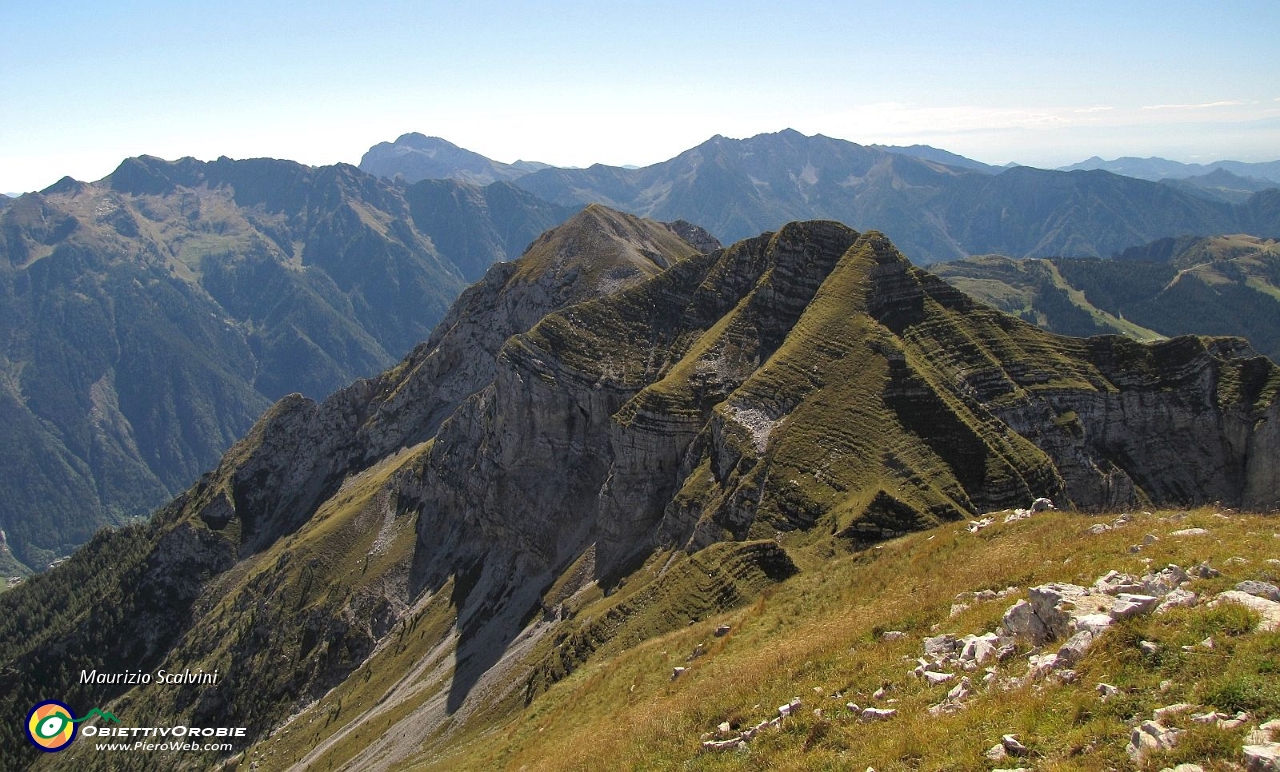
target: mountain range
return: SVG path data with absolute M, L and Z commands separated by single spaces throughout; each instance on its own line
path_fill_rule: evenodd
M 1260 162 L 1253 163 L 1228 160 L 1217 161 L 1206 164 L 1179 162 L 1157 157 L 1140 158 L 1134 157 L 1123 157 L 1108 161 L 1095 156 L 1084 161 L 1059 168 L 1063 171 L 1088 170 L 1103 170 L 1126 176 L 1155 181 L 1169 179 L 1184 179 L 1204 176 L 1220 170 L 1237 177 L 1263 180 L 1274 185 L 1280 185 L 1280 161 Z
M 826 221 L 797 223 L 706 253 L 678 235 L 683 230 L 593 205 L 535 241 L 519 261 L 496 265 L 457 301 L 429 339 L 391 369 L 316 401 L 292 394 L 274 404 L 219 464 L 147 522 L 103 531 L 62 565 L 0 595 L 0 701 L 14 714 L 49 692 L 138 721 L 247 726 L 254 746 L 242 755 L 277 767 L 391 769 L 442 758 L 519 711 L 537 721 L 543 696 L 591 662 L 734 608 L 764 609 L 770 589 L 843 555 L 909 533 L 1051 496 L 1064 508 L 1142 507 L 1212 501 L 1252 509 L 1280 500 L 1280 369 L 1238 339 L 1188 336 L 1148 345 L 1117 336 L 1063 338 L 978 303 L 907 260 L 885 236 Z M 218 670 L 222 680 L 201 690 L 81 682 L 79 670 Z M 17 722 L 8 722 L 0 756 L 8 769 L 52 763 L 22 743 Z M 70 760 L 83 768 L 143 768 L 148 757 L 109 758 L 82 748 Z M 671 659 L 654 644 L 652 669 L 669 681 Z M 195 753 L 188 765 L 211 766 L 215 755 Z M 956 550 L 951 534 L 937 548 Z
M 0 307 L 3 323 L 0 458 L 8 472 L 0 483 L 0 532 L 6 535 L 0 566 L 8 575 L 41 568 L 85 541 L 101 525 L 146 515 L 209 469 L 273 401 L 294 391 L 320 398 L 360 377 L 378 373 L 426 338 L 459 293 L 497 260 L 513 259 L 536 236 L 574 211 L 498 185 L 482 189 L 457 181 L 394 186 L 349 166 L 315 168 L 272 159 L 169 162 L 144 156 L 128 160 L 96 184 L 65 179 L 45 190 L 0 203 Z
M 882 148 L 788 130 L 739 140 L 717 136 L 669 160 L 637 169 L 596 165 L 586 169 L 547 168 L 510 177 L 510 182 L 548 201 L 567 206 L 598 203 L 641 216 L 698 223 L 726 243 L 796 220 L 822 218 L 882 231 L 921 264 L 992 253 L 1021 257 L 1054 256 L 1103 256 L 1165 236 L 1243 232 L 1266 237 L 1280 232 L 1280 192 L 1218 185 L 1227 193 L 1214 193 L 1213 182 L 1189 190 L 1100 171 L 1052 171 L 1022 167 L 995 169 L 934 148 Z M 401 156 L 380 145 L 366 155 L 361 168 L 384 176 L 411 175 L 412 164 L 400 169 L 382 164 L 397 157 L 411 158 L 419 140 L 401 138 Z M 464 177 L 475 173 L 470 159 L 455 172 Z M 437 139 L 436 158 L 448 156 Z
M 541 169 L 550 168 L 548 164 L 520 161 L 510 164 L 494 161 L 474 152 L 459 147 L 439 137 L 428 137 L 415 132 L 402 135 L 394 142 L 382 142 L 370 148 L 361 159 L 360 168 L 368 173 L 387 178 L 398 178 L 410 183 L 428 179 L 454 179 L 479 185 L 485 185 L 502 180 L 510 180 Z
M 717 137 L 664 163 L 642 168 L 558 169 L 535 163 L 498 164 L 442 140 L 412 133 L 370 149 L 362 164 L 392 181 L 346 166 L 311 168 L 285 161 L 131 158 L 97 184 L 65 179 L 43 192 L 0 201 L 0 309 L 7 330 L 0 407 L 11 430 L 0 443 L 0 460 L 16 472 L 0 483 L 0 571 L 10 576 L 41 569 L 88 538 L 98 526 L 144 515 L 203 473 L 273 400 L 294 391 L 318 398 L 392 363 L 427 337 L 455 296 L 496 262 L 515 258 L 539 234 L 595 200 L 667 221 L 697 222 L 725 240 L 741 238 L 795 219 L 830 218 L 881 230 L 921 263 L 975 253 L 1105 255 L 1179 233 L 1251 232 L 1262 236 L 1280 229 L 1280 192 L 1235 190 L 1237 205 L 1101 171 L 1065 173 L 1024 168 L 996 169 L 932 147 L 871 147 L 789 131 L 739 140 Z M 1239 325 L 1154 325 L 1165 332 L 1245 332 L 1267 353 L 1274 349 L 1258 315 L 1243 314 Z M 681 233 L 703 252 L 718 242 L 708 232 L 687 225 Z M 1208 309 L 1227 298 L 1215 293 L 1195 301 Z M 1162 314 L 1177 318 L 1185 309 L 1161 302 Z M 1076 325 L 1073 331 L 1122 329 Z
M 973 297 L 1057 333 L 1079 336 L 1117 333 L 1148 341 L 1192 333 L 1246 337 L 1260 352 L 1280 362 L 1280 245 L 1274 240 L 1236 234 L 1232 236 L 1164 238 L 1142 247 L 1129 248 L 1112 260 L 1059 258 L 1017 260 L 999 256 L 981 256 L 934 266 L 936 274 Z

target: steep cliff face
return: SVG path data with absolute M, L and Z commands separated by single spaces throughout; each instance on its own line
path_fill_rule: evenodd
M 1122 337 L 1106 336 L 1081 342 L 1080 353 L 1114 388 L 1091 390 L 1045 388 L 996 409 L 997 415 L 1047 452 L 1064 478 L 1068 497 L 1079 507 L 1093 509 L 1159 503 L 1172 505 L 1211 501 L 1258 511 L 1276 507 L 1277 493 L 1274 466 L 1278 430 L 1274 366 L 1239 339 L 1183 337 L 1145 347 Z

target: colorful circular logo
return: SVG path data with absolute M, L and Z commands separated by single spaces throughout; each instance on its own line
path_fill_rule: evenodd
M 77 731 L 74 714 L 66 704 L 55 700 L 46 700 L 35 705 L 28 714 L 25 726 L 26 736 L 34 746 L 45 752 L 56 752 L 65 749 L 75 738 Z

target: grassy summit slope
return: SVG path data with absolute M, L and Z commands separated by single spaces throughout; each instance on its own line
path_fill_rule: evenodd
M 896 539 L 873 548 L 806 562 L 806 570 L 756 601 L 620 651 L 603 652 L 513 716 L 456 741 L 444 753 L 423 756 L 405 769 L 589 770 L 606 763 L 611 769 L 776 769 L 985 770 L 998 766 L 983 756 L 1006 733 L 1016 734 L 1031 756 L 1002 763 L 1055 771 L 1134 768 L 1124 749 L 1133 727 L 1156 708 L 1184 701 L 1200 706 L 1166 722 L 1189 732 L 1174 750 L 1154 755 L 1138 768 L 1156 770 L 1186 761 L 1221 770 L 1238 760 L 1247 730 L 1280 715 L 1280 692 L 1275 679 L 1280 633 L 1252 631 L 1256 618 L 1235 607 L 1196 607 L 1135 619 L 1110 629 L 1076 668 L 1074 683 L 1055 679 L 1002 687 L 981 685 L 982 670 L 969 674 L 977 686 L 966 710 L 935 718 L 928 711 L 956 682 L 933 687 L 909 674 L 927 636 L 978 634 L 998 627 L 1001 614 L 1030 588 L 1053 580 L 1088 585 L 1112 568 L 1137 575 L 1171 564 L 1190 566 L 1206 561 L 1224 572 L 1216 579 L 1195 580 L 1187 587 L 1205 597 L 1249 578 L 1275 582 L 1280 576 L 1275 517 L 1198 511 L 1137 513 L 1129 524 L 1103 535 L 1090 534 L 1089 527 L 1113 518 L 1050 513 L 970 534 L 961 522 Z M 725 720 L 737 729 L 755 724 L 795 697 L 804 702 L 797 714 L 751 741 L 748 753 L 702 751 L 699 738 Z M 1226 730 L 1189 721 L 1190 715 L 1211 709 L 1252 714 L 1241 728 Z M 998 684 L 1026 673 L 1028 646 L 1024 643 L 1013 657 L 997 664 Z M 898 709 L 888 722 L 858 721 L 845 704 Z M 973 601 L 972 592 L 1016 590 L 1003 599 Z M 1207 537 L 1171 537 L 1170 532 L 1193 527 L 1210 529 Z M 1094 686 L 1102 681 L 1120 688 L 1120 696 L 1103 699 Z M 1128 547 L 1149 532 L 1159 540 L 1135 554 Z M 1146 639 L 1159 645 L 1158 654 L 1146 656 L 1137 644 Z M 907 633 L 902 641 L 881 640 L 888 629 Z M 1184 649 L 1212 636 L 1215 648 Z M 724 638 L 712 634 L 720 623 L 732 627 Z M 689 668 L 673 681 L 672 667 Z M 962 601 L 970 605 L 952 614 L 952 605 Z

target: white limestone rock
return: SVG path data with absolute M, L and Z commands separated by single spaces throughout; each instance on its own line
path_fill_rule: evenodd
M 1235 590 L 1249 594 L 1261 598 L 1275 602 L 1280 602 L 1280 588 L 1271 583 L 1253 580 L 1247 580 L 1236 585 Z
M 1242 749 L 1246 769 L 1250 772 L 1280 772 L 1280 743 L 1267 743 L 1258 745 L 1246 745 Z
M 1173 609 L 1191 607 L 1195 605 L 1198 601 L 1198 597 L 1196 593 L 1180 588 L 1171 591 L 1164 597 L 1156 608 L 1155 614 L 1163 614 Z
M 1145 721 L 1140 725 L 1132 730 L 1130 742 L 1126 749 L 1129 756 L 1139 762 L 1152 752 L 1172 749 L 1176 746 L 1182 733 L 1180 730 L 1166 727 L 1156 721 Z
M 1117 621 L 1152 612 L 1159 603 L 1159 598 L 1151 595 L 1145 595 L 1125 593 L 1121 593 L 1116 596 L 1115 603 L 1108 612 L 1111 617 Z

